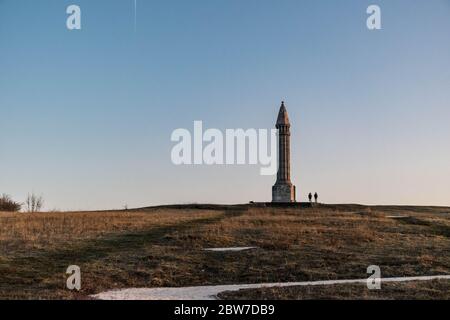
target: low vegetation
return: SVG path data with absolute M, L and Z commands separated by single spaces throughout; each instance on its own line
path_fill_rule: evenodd
M 9 195 L 4 194 L 0 196 L 0 211 L 11 212 L 16 212 L 20 211 L 22 206 L 20 203 L 13 201 Z
M 208 206 L 196 205 L 152 208 L 137 210 L 102 212 L 42 213 L 0 213 L 0 298 L 85 299 L 91 294 L 113 289 L 136 287 L 176 287 L 183 286 L 366 278 L 367 266 L 375 264 L 381 267 L 383 277 L 412 276 L 450 274 L 450 208 L 426 207 L 369 207 L 353 205 L 323 205 L 310 208 L 278 208 L 253 206 Z M 376 293 L 370 293 L 362 286 L 347 286 L 327 288 L 294 288 L 255 290 L 229 294 L 223 293 L 223 298 L 291 299 L 336 298 L 450 298 L 448 280 L 418 284 L 389 285 Z M 82 268 L 82 288 L 79 293 L 65 290 L 66 268 L 75 264 Z M 239 252 L 208 252 L 203 248 L 253 246 L 258 249 Z
M 414 282 L 388 283 L 382 285 L 381 290 L 368 290 L 366 285 L 361 284 L 321 286 L 278 288 L 271 288 L 252 290 L 242 290 L 238 292 L 227 292 L 219 294 L 220 299 L 245 300 L 251 299 L 254 300 L 271 300 L 275 299 L 292 300 L 299 300 L 322 299 L 330 300 L 339 299 L 352 300 L 356 299 L 375 300 L 387 299 L 406 300 L 430 300 L 435 299 L 446 300 L 450 299 L 450 280 L 432 280 L 434 281 Z

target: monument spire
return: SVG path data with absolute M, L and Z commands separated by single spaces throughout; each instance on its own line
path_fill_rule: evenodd
M 287 111 L 284 101 L 283 101 L 280 108 L 276 124 L 276 129 L 278 129 L 278 170 L 276 183 L 272 188 L 272 202 L 276 202 L 287 203 L 296 201 L 296 194 L 295 186 L 291 183 L 290 174 L 290 127 L 291 127 Z
M 288 114 L 286 109 L 284 101 L 283 100 L 279 111 L 279 112 L 276 124 L 277 126 L 282 125 L 290 125 Z

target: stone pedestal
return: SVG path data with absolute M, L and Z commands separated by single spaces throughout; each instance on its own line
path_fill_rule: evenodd
M 296 187 L 290 183 L 285 183 L 287 184 L 275 184 L 272 188 L 272 201 L 275 202 L 281 203 L 296 202 Z

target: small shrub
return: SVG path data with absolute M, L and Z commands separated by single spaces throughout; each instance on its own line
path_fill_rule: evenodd
M 14 201 L 13 201 L 9 195 L 4 194 L 0 196 L 0 211 L 15 212 L 16 212 L 21 210 L 21 204 Z

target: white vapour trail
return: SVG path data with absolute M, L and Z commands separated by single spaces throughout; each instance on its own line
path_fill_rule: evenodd
M 137 27 L 137 0 L 134 0 L 134 30 L 136 33 Z

